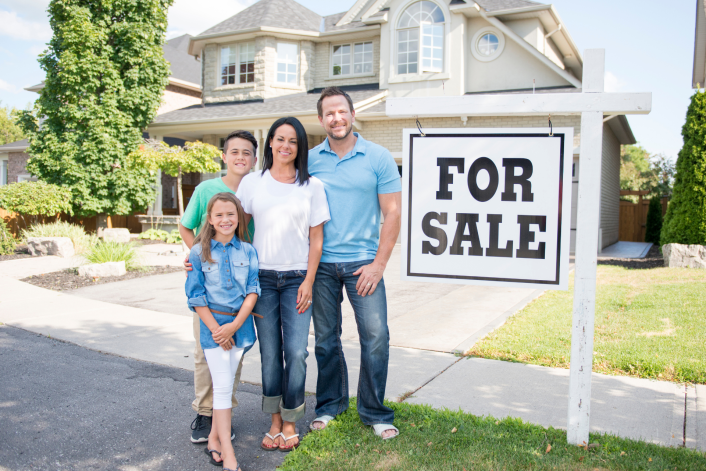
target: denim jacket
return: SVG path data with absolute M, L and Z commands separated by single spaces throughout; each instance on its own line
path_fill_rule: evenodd
M 189 261 L 192 265 L 192 271 L 188 272 L 185 288 L 189 309 L 195 312 L 195 307 L 207 306 L 214 310 L 225 312 L 235 312 L 240 309 L 246 296 L 251 293 L 261 294 L 258 276 L 258 260 L 256 251 L 251 244 L 241 241 L 234 235 L 226 245 L 211 239 L 211 256 L 213 263 L 202 261 L 202 244 L 195 244 L 190 252 Z M 257 341 L 252 316 L 248 316 L 244 323 L 234 336 L 235 346 L 247 350 Z M 218 344 L 213 340 L 211 332 L 204 323 L 200 320 L 200 340 L 202 349 L 217 348 Z M 236 317 L 212 313 L 219 326 L 233 321 Z

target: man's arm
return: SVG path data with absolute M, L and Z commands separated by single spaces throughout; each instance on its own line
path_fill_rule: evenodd
M 379 201 L 384 220 L 382 227 L 379 246 L 374 261 L 369 265 L 363 266 L 352 275 L 360 275 L 356 287 L 359 295 L 364 296 L 374 293 L 378 283 L 382 278 L 385 269 L 397 240 L 399 234 L 401 222 L 401 192 L 384 194 L 378 194 Z

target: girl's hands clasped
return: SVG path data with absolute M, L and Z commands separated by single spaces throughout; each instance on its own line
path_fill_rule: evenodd
M 302 283 L 298 289 L 297 302 L 297 309 L 299 314 L 303 313 L 311 306 L 312 300 L 313 284 L 313 280 L 306 278 Z
M 237 322 L 233 322 L 220 326 L 212 331 L 213 340 L 226 351 L 230 350 L 234 345 L 233 336 L 240 326 L 235 324 Z

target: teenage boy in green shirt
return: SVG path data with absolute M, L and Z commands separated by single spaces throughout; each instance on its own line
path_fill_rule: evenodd
M 235 194 L 243 177 L 248 174 L 256 163 L 257 141 L 250 132 L 239 130 L 229 134 L 224 142 L 223 159 L 227 167 L 227 173 L 224 177 L 216 178 L 203 182 L 197 186 L 181 219 L 179 230 L 181 237 L 189 249 L 193 246 L 194 240 L 207 216 L 207 205 L 212 196 L 221 192 L 230 192 Z M 194 360 L 194 371 L 195 397 L 192 407 L 198 414 L 191 427 L 192 431 L 191 442 L 196 443 L 206 443 L 211 430 L 213 399 L 212 380 L 204 354 L 199 341 L 200 327 L 198 314 L 193 314 L 193 328 L 195 341 Z M 239 383 L 242 366 L 242 358 L 235 377 L 232 400 L 233 409 L 238 405 L 235 395 Z M 254 231 L 252 219 L 247 227 L 251 240 Z M 187 270 L 191 270 L 187 255 L 185 266 Z

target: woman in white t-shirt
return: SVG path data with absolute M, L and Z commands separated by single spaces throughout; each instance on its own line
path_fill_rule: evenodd
M 305 413 L 305 386 L 308 337 L 311 318 L 312 288 L 322 252 L 324 223 L 331 219 L 323 183 L 308 173 L 308 144 L 305 129 L 295 117 L 278 119 L 269 130 L 263 161 L 263 170 L 254 172 L 244 177 L 236 193 L 246 213 L 254 218 L 255 232 L 252 244 L 258 253 L 261 294 L 253 311 L 264 317 L 255 319 L 260 346 L 263 392 L 262 408 L 264 412 L 272 414 L 272 424 L 261 445 L 266 450 L 290 451 L 299 445 L 299 438 L 294 425 Z

